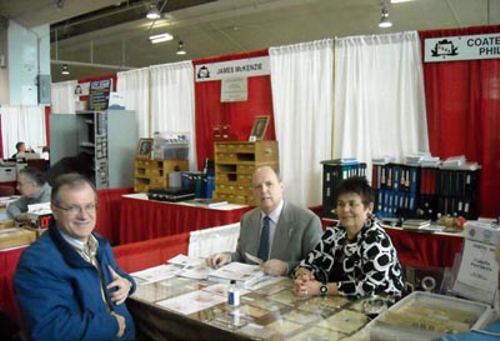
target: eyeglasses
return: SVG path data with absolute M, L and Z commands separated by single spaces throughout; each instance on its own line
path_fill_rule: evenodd
M 76 205 L 69 205 L 68 207 L 64 207 L 57 205 L 54 204 L 54 206 L 66 212 L 70 215 L 75 215 L 84 211 L 88 214 L 94 214 L 96 211 L 96 207 L 97 207 L 96 203 L 92 203 L 84 206 L 84 207 Z

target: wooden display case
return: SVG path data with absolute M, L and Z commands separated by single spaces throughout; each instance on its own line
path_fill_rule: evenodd
M 214 200 L 226 201 L 232 203 L 254 205 L 253 191 L 252 186 L 252 175 L 255 169 L 261 166 L 269 166 L 276 170 L 279 170 L 279 160 L 278 141 L 272 141 L 240 142 L 234 141 L 217 141 L 214 149 L 215 157 L 215 190 L 213 196 Z
M 189 160 L 157 160 L 138 158 L 135 161 L 134 188 L 134 192 L 148 192 L 150 188 L 161 189 L 165 189 L 169 187 L 168 178 L 170 172 L 177 171 L 184 171 L 189 170 Z

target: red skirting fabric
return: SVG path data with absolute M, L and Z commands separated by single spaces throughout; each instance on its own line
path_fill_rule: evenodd
M 386 228 L 386 231 L 389 235 L 397 251 L 400 262 L 404 265 L 423 267 L 452 267 L 456 253 L 461 253 L 464 239 L 460 236 L 447 235 L 423 233 L 417 233 L 398 229 Z
M 114 247 L 113 249 L 117 263 L 122 269 L 129 273 L 142 270 L 151 267 L 163 264 L 165 264 L 167 260 L 179 254 L 188 255 L 190 232 L 139 242 L 122 245 Z
M 172 203 L 153 201 L 124 197 L 122 200 L 120 224 L 120 245 L 162 237 L 187 232 L 239 222 L 243 214 L 252 208 L 246 207 L 227 211 L 200 207 L 189 206 Z
M 119 241 L 120 215 L 122 195 L 133 193 L 133 188 L 129 187 L 125 188 L 121 188 L 100 190 L 98 192 L 98 207 L 96 227 L 96 232 L 97 232 L 107 238 L 111 245 L 116 245 Z
M 15 300 L 13 285 L 13 276 L 20 257 L 26 248 L 26 247 L 5 251 L 0 251 L 0 308 L 8 312 L 17 322 L 21 322 L 19 309 Z

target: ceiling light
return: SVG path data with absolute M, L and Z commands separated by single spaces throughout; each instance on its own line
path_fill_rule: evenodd
M 389 18 L 389 13 L 388 9 L 384 6 L 382 9 L 381 15 L 381 19 L 379 23 L 379 27 L 383 28 L 387 28 L 392 27 L 392 23 Z
M 164 33 L 162 34 L 151 36 L 149 38 L 151 42 L 151 43 L 155 44 L 163 42 L 172 40 L 173 38 L 173 36 L 169 33 Z
M 151 20 L 155 20 L 160 18 L 160 13 L 156 6 L 157 5 L 151 4 L 151 6 L 148 12 L 147 13 L 146 17 Z
M 410 2 L 414 0 L 391 0 L 390 2 L 393 4 L 400 3 Z
M 185 48 L 184 50 L 183 42 L 184 41 L 180 40 L 178 46 L 176 54 L 179 55 L 185 55 L 186 53 Z
M 67 65 L 65 63 L 62 68 L 61 73 L 63 75 L 69 75 L 70 73 Z

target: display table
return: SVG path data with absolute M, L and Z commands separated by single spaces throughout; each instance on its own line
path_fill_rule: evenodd
M 208 208 L 185 203 L 174 203 L 154 201 L 148 200 L 145 193 L 125 195 L 122 198 L 120 221 L 120 244 L 142 241 L 196 230 L 239 222 L 243 214 L 251 209 L 250 206 L 230 204 L 218 207 Z
M 177 277 L 163 281 L 139 286 L 133 296 L 127 300 L 127 305 L 134 319 L 137 332 L 137 339 L 158 340 L 309 340 L 337 340 L 358 334 L 369 320 L 365 313 L 367 306 L 366 301 L 349 301 L 346 297 L 336 296 L 304 298 L 292 295 L 292 280 L 284 277 L 280 282 L 268 285 L 242 296 L 240 306 L 235 308 L 228 306 L 225 290 L 221 284 L 214 288 L 214 283 Z
M 460 253 L 463 245 L 464 237 L 463 232 L 459 233 L 436 232 L 432 233 L 422 233 L 405 230 L 397 227 L 385 227 L 386 231 L 389 235 L 395 247 L 398 252 L 398 256 L 402 264 L 407 265 L 423 267 L 452 267 L 456 253 Z

